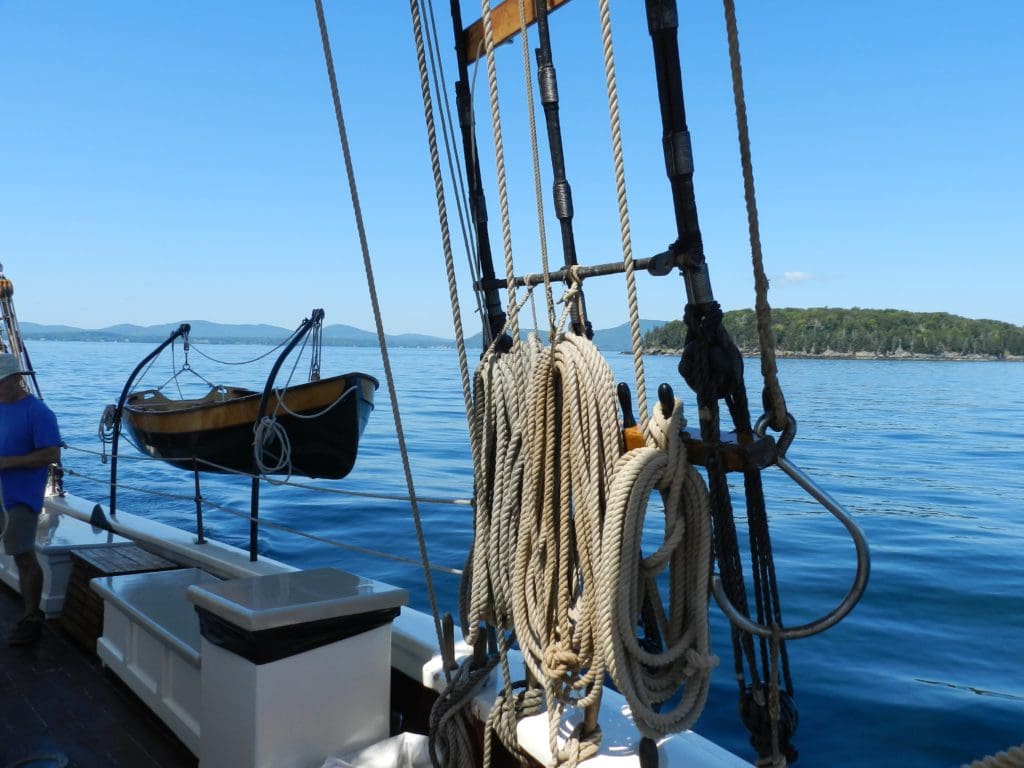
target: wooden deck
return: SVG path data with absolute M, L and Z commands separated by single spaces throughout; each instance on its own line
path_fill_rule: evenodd
M 0 766 L 18 765 L 27 758 L 61 754 L 67 757 L 69 768 L 196 768 L 198 761 L 163 723 L 158 720 L 125 685 L 71 639 L 57 621 L 47 621 L 41 642 L 29 648 L 11 648 L 6 645 L 6 634 L 21 613 L 20 595 L 0 584 L 0 755 Z M 47 765 L 42 761 L 31 765 Z

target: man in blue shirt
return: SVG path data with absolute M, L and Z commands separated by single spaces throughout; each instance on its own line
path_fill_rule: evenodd
M 22 379 L 23 370 L 14 355 L 3 353 L 0 357 L 0 488 L 4 552 L 13 557 L 18 573 L 20 590 L 24 601 L 24 614 L 7 637 L 9 645 L 32 645 L 40 639 L 44 618 L 39 608 L 43 584 L 43 574 L 35 552 L 35 540 L 39 517 L 42 510 L 49 465 L 59 462 L 61 441 L 55 415 L 45 404 L 27 391 Z

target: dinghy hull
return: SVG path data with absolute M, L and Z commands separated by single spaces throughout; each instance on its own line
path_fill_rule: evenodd
M 220 473 L 261 471 L 256 461 L 254 446 L 261 394 L 240 388 L 218 388 L 197 400 L 171 400 L 155 390 L 138 391 L 127 398 L 123 420 L 140 450 L 182 469 Z M 272 391 L 265 412 L 276 421 L 278 435 L 283 429 L 284 441 L 273 435 L 264 440 L 261 458 L 265 474 L 285 475 L 290 474 L 314 478 L 341 479 L 350 472 L 356 459 L 359 440 L 371 413 L 377 380 L 363 373 L 351 373 Z

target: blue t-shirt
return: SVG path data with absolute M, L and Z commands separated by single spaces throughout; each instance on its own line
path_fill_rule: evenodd
M 10 403 L 0 403 L 0 456 L 24 455 L 45 448 L 62 445 L 55 414 L 42 402 L 30 394 L 18 400 Z M 36 468 L 13 468 L 0 471 L 0 479 L 4 505 L 25 504 L 38 513 L 42 508 L 49 468 L 44 466 Z

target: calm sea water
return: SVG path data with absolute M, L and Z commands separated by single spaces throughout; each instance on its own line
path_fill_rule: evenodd
M 843 623 L 822 635 L 792 643 L 789 648 L 801 724 L 795 740 L 804 766 L 954 766 L 1024 741 L 1024 369 L 1023 364 L 781 360 L 780 377 L 800 430 L 788 456 L 850 511 L 869 537 L 874 564 L 866 597 Z M 109 465 L 99 464 L 97 428 L 104 404 L 115 402 L 127 376 L 151 348 L 144 344 L 36 342 L 29 347 L 46 399 L 58 414 L 67 444 L 68 492 L 105 501 Z M 395 349 L 392 359 L 417 493 L 432 498 L 469 498 L 471 491 L 471 465 L 455 355 L 452 351 Z M 853 547 L 841 526 L 775 469 L 765 477 L 784 615 L 791 625 L 828 612 L 845 595 L 854 573 Z M 317 537 L 419 559 L 409 504 L 321 494 L 291 487 L 264 489 L 261 517 Z M 356 468 L 347 479 L 322 487 L 405 494 L 405 483 L 378 350 L 325 348 L 324 373 L 362 370 L 382 379 L 376 410 L 364 435 Z M 384 560 L 271 529 L 262 533 L 261 552 L 305 567 L 330 565 L 361 572 L 410 589 L 413 606 L 430 611 L 418 566 Z M 738 717 L 726 623 L 713 607 L 713 642 L 722 659 L 698 731 L 748 759 L 752 755 Z M 472 534 L 470 508 L 427 502 L 421 505 L 432 563 L 460 568 Z M 256 346 L 199 346 L 191 353 L 191 368 L 217 382 L 259 387 L 271 361 L 231 367 L 204 359 L 199 350 L 224 361 L 245 361 L 268 351 Z M 118 470 L 121 483 L 189 497 L 192 493 L 192 475 L 154 462 L 127 460 L 135 450 L 127 446 Z M 194 530 L 193 503 L 119 490 L 119 508 Z M 247 515 L 250 489 L 243 479 L 203 476 L 203 496 Z M 225 512 L 206 510 L 207 535 L 246 547 L 248 524 Z M 670 357 L 646 358 L 650 389 L 667 380 L 694 409 Z M 440 573 L 434 577 L 443 609 L 456 611 L 457 577 Z M 153 387 L 164 383 L 182 362 L 162 357 L 145 380 Z M 609 360 L 618 378 L 631 382 L 632 358 L 615 354 Z M 759 396 L 756 361 L 748 361 L 748 383 L 755 403 Z

